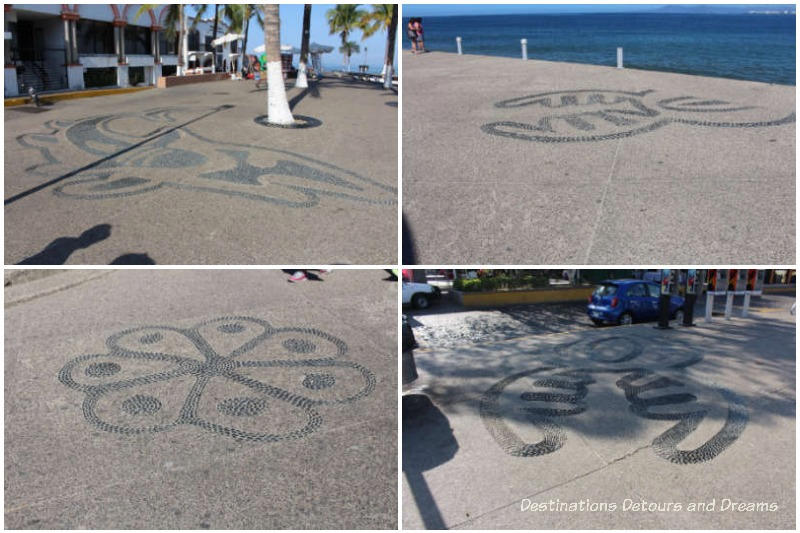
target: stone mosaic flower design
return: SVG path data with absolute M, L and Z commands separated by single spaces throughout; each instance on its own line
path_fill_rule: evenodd
M 348 350 L 343 340 L 316 329 L 287 327 L 277 328 L 262 320 L 250 317 L 223 317 L 185 328 L 166 326 L 137 327 L 111 335 L 106 342 L 108 353 L 83 355 L 69 361 L 58 374 L 61 383 L 84 394 L 83 415 L 90 424 L 105 431 L 126 435 L 167 431 L 180 426 L 192 426 L 224 436 L 246 441 L 275 441 L 302 438 L 323 425 L 323 418 L 316 408 L 323 406 L 337 407 L 356 402 L 373 392 L 376 377 L 367 368 L 342 358 Z

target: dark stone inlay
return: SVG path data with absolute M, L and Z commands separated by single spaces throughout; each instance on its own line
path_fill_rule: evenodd
M 274 328 L 267 322 L 256 318 L 237 316 L 209 320 L 186 329 L 169 326 L 151 326 L 134 328 L 111 335 L 106 341 L 109 353 L 78 356 L 69 362 L 59 371 L 58 378 L 65 386 L 84 393 L 83 414 L 87 422 L 104 431 L 127 435 L 166 431 L 180 425 L 192 425 L 216 434 L 244 441 L 269 442 L 302 438 L 314 431 L 322 424 L 323 418 L 314 408 L 318 406 L 337 406 L 351 404 L 371 394 L 377 381 L 370 370 L 356 363 L 338 359 L 346 354 L 347 346 L 343 341 L 327 333 L 311 328 Z M 253 416 L 268 404 L 275 409 L 290 408 L 302 419 L 294 429 L 271 432 L 267 426 L 263 432 L 244 431 L 228 425 L 229 420 L 203 419 L 198 414 L 205 389 L 213 381 L 224 381 L 237 387 L 249 389 L 255 395 L 230 398 L 218 403 L 216 412 L 238 416 Z M 171 411 L 177 413 L 175 420 L 147 427 L 131 427 L 107 420 L 97 410 L 98 402 L 112 393 L 123 391 L 129 396 L 122 404 L 122 411 L 135 415 L 153 414 L 163 408 L 160 400 L 147 394 L 137 394 L 137 389 L 156 383 L 166 382 L 181 379 L 187 395 L 170 397 Z M 261 352 L 251 361 L 242 356 L 253 353 L 274 335 L 288 333 L 320 338 L 332 344 L 337 350 L 331 356 L 313 359 L 274 359 Z M 194 357 L 128 349 L 131 340 L 151 339 L 162 334 L 151 330 L 156 327 L 183 336 L 197 351 Z M 107 373 L 118 363 L 105 361 L 110 358 L 128 362 L 135 360 L 154 367 L 152 373 L 118 381 L 93 384 L 78 383 L 74 378 L 77 368 L 86 368 L 87 375 Z M 332 386 L 335 381 L 325 370 L 333 368 L 339 371 L 339 379 L 351 384 L 352 393 L 327 399 L 311 398 L 269 384 L 269 376 L 274 374 L 277 382 L 305 382 L 319 389 Z M 222 357 L 212 349 L 213 341 L 202 336 L 211 324 L 218 326 L 210 331 L 226 334 L 227 326 L 240 326 L 251 333 L 250 337 L 226 357 Z M 248 369 L 261 369 L 257 380 L 249 376 Z M 262 422 L 268 426 L 272 421 L 265 417 Z M 305 340 L 306 348 L 314 343 Z
M 138 394 L 123 401 L 122 405 L 122 409 L 129 414 L 134 415 L 151 415 L 161 410 L 162 404 L 158 399 L 152 396 Z
M 268 115 L 262 115 L 256 117 L 254 120 L 257 124 L 268 127 L 287 129 L 302 129 L 318 127 L 322 125 L 322 121 L 313 117 L 301 115 L 293 115 L 295 123 L 291 125 L 285 125 L 273 124 L 268 122 Z
M 264 398 L 256 397 L 239 398 L 237 397 L 224 400 L 218 404 L 218 410 L 223 414 L 230 416 L 254 416 L 262 412 L 267 406 L 267 402 Z
M 315 351 L 317 347 L 314 343 L 305 339 L 291 338 L 283 341 L 282 346 L 292 353 L 311 353 Z
M 676 420 L 676 424 L 652 440 L 653 451 L 660 457 L 675 464 L 693 464 L 712 460 L 735 442 L 745 429 L 749 416 L 743 401 L 731 391 L 714 386 L 703 386 L 719 395 L 727 404 L 727 417 L 724 426 L 705 443 L 692 450 L 680 450 L 676 447 L 698 428 L 708 414 L 710 406 L 701 403 L 692 391 L 680 392 L 687 385 L 678 378 L 661 375 L 656 371 L 639 367 L 629 368 L 604 366 L 578 369 L 563 369 L 545 366 L 535 369 L 518 372 L 499 381 L 483 394 L 480 403 L 480 416 L 488 432 L 506 453 L 519 457 L 531 457 L 553 453 L 563 446 L 567 437 L 560 418 L 579 414 L 587 410 L 585 399 L 588 392 L 587 385 L 595 383 L 594 374 L 624 374 L 615 384 L 623 391 L 633 413 L 644 418 L 656 420 Z M 533 387 L 554 389 L 554 392 L 524 392 L 518 396 L 523 403 L 519 411 L 528 415 L 528 421 L 543 433 L 542 441 L 526 443 L 509 427 L 500 408 L 500 396 L 509 385 L 523 378 L 532 378 Z M 601 362 L 612 363 L 626 362 L 639 355 L 638 343 L 632 343 L 635 350 L 625 349 L 617 356 L 599 358 Z M 701 355 L 670 365 L 664 368 L 684 368 L 701 360 Z M 552 403 L 554 407 L 525 407 L 524 402 Z M 584 343 L 590 348 L 614 338 L 609 337 Z M 670 389 L 660 395 L 651 394 L 660 389 Z M 649 391 L 648 396 L 644 398 L 639 395 Z
M 238 323 L 227 323 L 219 326 L 218 331 L 225 333 L 231 334 L 243 332 L 245 328 L 242 324 Z
M 98 363 L 89 364 L 85 370 L 85 375 L 93 377 L 102 377 L 111 376 L 121 371 L 121 367 L 119 364 L 112 362 L 102 362 Z
M 544 143 L 589 142 L 619 139 L 653 131 L 672 123 L 709 127 L 738 128 L 771 127 L 795 122 L 794 112 L 780 119 L 743 122 L 705 121 L 679 116 L 665 116 L 654 106 L 645 104 L 643 99 L 656 91 L 631 92 L 590 89 L 582 90 L 549 92 L 516 98 L 495 103 L 495 108 L 512 109 L 532 106 L 547 110 L 549 114 L 540 117 L 535 124 L 511 120 L 498 121 L 481 125 L 481 131 L 491 135 Z M 693 96 L 682 96 L 660 100 L 655 104 L 663 110 L 694 114 L 701 113 L 738 112 L 757 108 L 753 106 L 738 106 L 723 100 L 698 98 Z M 590 106 L 595 106 L 594 110 L 586 110 Z
M 141 343 L 146 344 L 152 344 L 156 343 L 160 341 L 164 338 L 162 333 L 154 332 L 156 333 L 151 333 L 143 336 L 139 339 Z
M 303 381 L 303 386 L 312 390 L 319 390 L 333 387 L 336 381 L 334 376 L 330 374 L 308 374 Z

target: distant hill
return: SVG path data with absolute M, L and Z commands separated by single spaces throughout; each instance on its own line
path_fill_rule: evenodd
M 693 14 L 746 14 L 752 11 L 757 12 L 764 12 L 787 11 L 791 12 L 795 11 L 795 4 L 776 5 L 756 4 L 749 5 L 743 4 L 741 5 L 667 5 L 653 10 L 658 13 Z

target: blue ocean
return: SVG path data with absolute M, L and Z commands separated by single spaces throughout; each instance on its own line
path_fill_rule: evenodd
M 519 15 L 499 15 L 423 17 L 425 48 L 435 51 L 456 52 L 456 36 L 462 36 L 463 53 L 512 57 L 521 57 L 520 38 L 528 39 L 528 58 L 537 59 L 614 66 L 616 62 L 616 47 L 623 46 L 625 67 L 795 85 L 795 17 L 791 15 L 754 15 L 607 13 L 609 14 Z M 402 28 L 403 48 L 410 49 L 410 43 L 405 31 L 408 19 L 404 18 Z M 413 17 L 413 5 L 406 5 L 403 13 Z

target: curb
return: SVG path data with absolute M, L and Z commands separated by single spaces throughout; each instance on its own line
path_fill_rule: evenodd
M 72 92 L 45 94 L 40 94 L 40 100 L 44 102 L 66 100 L 119 94 L 123 94 L 151 89 L 155 87 L 148 86 L 146 87 L 135 87 L 86 90 Z M 17 97 L 7 98 L 3 101 L 5 107 L 17 106 L 31 103 L 31 98 L 26 96 L 24 97 Z

